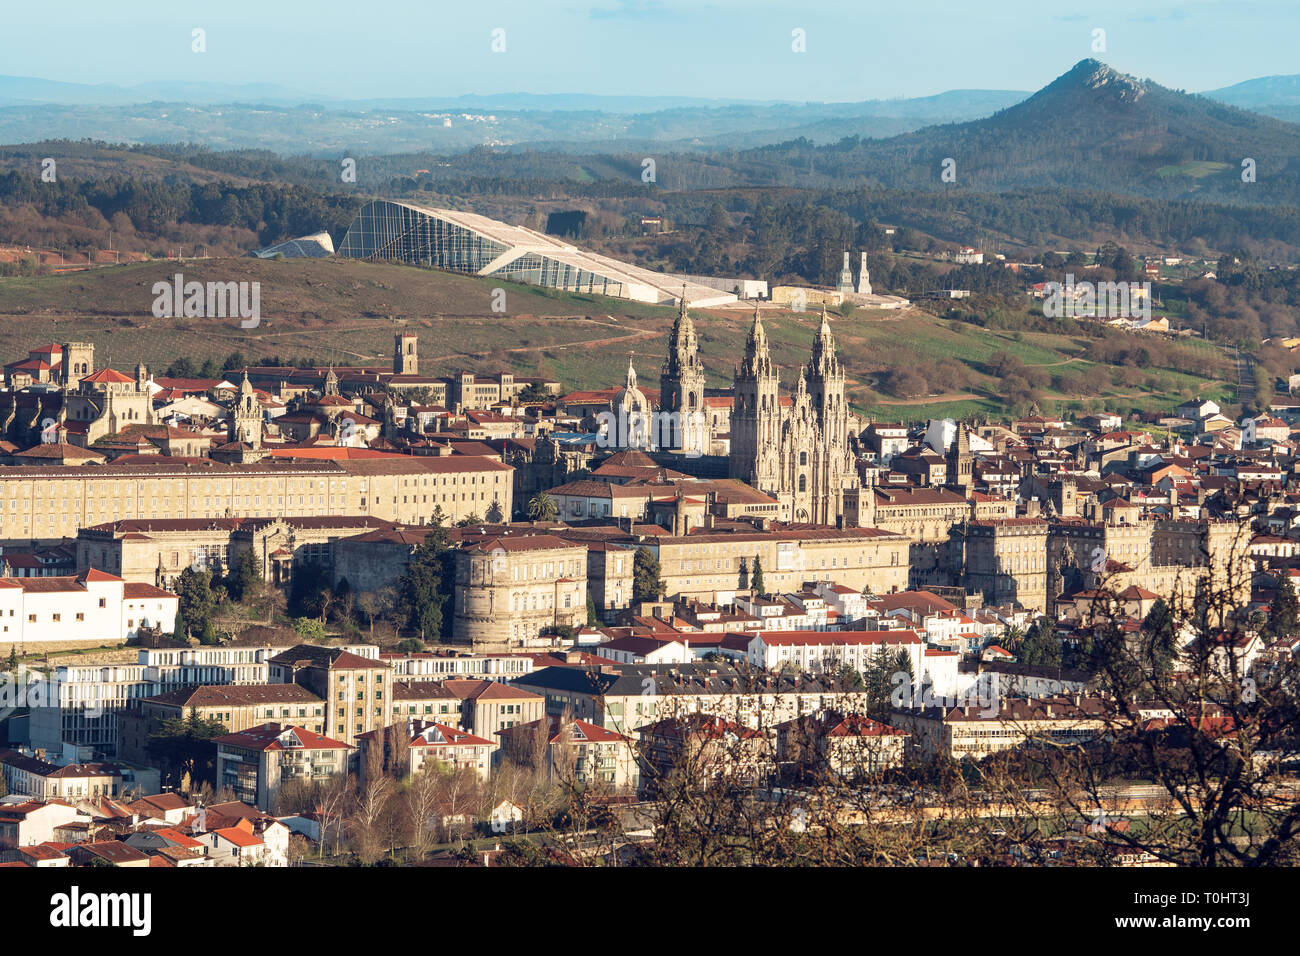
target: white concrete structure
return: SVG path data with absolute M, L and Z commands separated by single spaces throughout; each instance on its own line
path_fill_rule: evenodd
M 883 648 L 892 653 L 905 649 L 911 662 L 913 676 L 918 677 L 924 673 L 923 643 L 916 631 L 900 629 L 885 631 L 764 631 L 753 634 L 748 647 L 748 655 L 751 665 L 774 671 L 790 664 L 806 672 L 833 670 L 846 665 L 862 671 Z
M 737 302 L 737 295 L 690 281 L 687 277 L 653 271 L 581 249 L 556 237 L 465 211 L 425 207 L 399 201 L 375 200 L 362 206 L 339 246 L 340 257 L 398 261 L 582 293 L 593 293 L 659 305 L 677 305 L 683 294 L 689 306 L 706 307 Z
M 0 643 L 33 644 L 75 640 L 126 641 L 136 636 L 141 627 L 159 628 L 167 634 L 174 630 L 178 604 L 178 595 L 147 584 L 125 582 L 122 578 L 91 568 L 76 575 L 32 578 L 0 578 Z

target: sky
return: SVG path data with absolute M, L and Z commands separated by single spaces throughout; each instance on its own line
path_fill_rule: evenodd
M 952 89 L 1037 90 L 1087 56 L 1172 88 L 1202 92 L 1263 75 L 1300 73 L 1300 4 L 1293 0 L 1134 0 L 1081 3 L 1070 0 L 786 0 L 415 0 L 167 0 L 69 0 L 56 6 L 7 0 L 0 12 L 0 73 L 79 83 L 206 82 L 279 84 L 323 97 L 451 96 L 472 93 L 599 93 L 797 101 L 843 101 L 928 95 Z M 205 30 L 206 52 L 193 52 L 192 30 Z

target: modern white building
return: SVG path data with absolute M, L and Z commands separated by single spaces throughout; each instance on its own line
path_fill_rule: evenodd
M 580 249 L 556 237 L 468 212 L 419 206 L 400 201 L 376 200 L 362 206 L 337 250 L 340 256 L 370 260 L 389 260 L 502 279 L 577 293 L 590 293 L 661 305 L 677 305 L 683 296 L 689 306 L 706 307 L 737 302 L 736 294 L 692 281 L 689 277 L 656 272 Z
M 140 649 L 136 664 L 63 666 L 55 668 L 53 675 L 27 690 L 31 747 L 59 751 L 65 742 L 111 756 L 116 754 L 118 742 L 118 716 L 132 701 L 195 685 L 263 684 L 268 682 L 268 659 L 283 649 L 260 647 L 200 647 L 179 649 Z

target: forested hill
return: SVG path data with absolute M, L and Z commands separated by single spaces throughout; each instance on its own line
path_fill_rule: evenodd
M 1030 98 L 983 120 L 930 127 L 884 140 L 847 139 L 825 147 L 801 140 L 709 158 L 682 156 L 661 165 L 671 186 L 720 186 L 730 173 L 731 185 L 784 185 L 834 188 L 856 183 L 893 188 L 998 191 L 1026 188 L 1064 188 L 1092 190 L 1155 198 L 1194 198 L 1255 205 L 1297 204 L 1300 192 L 1300 126 L 1124 75 L 1097 61 L 1085 60 Z M 1244 159 L 1254 160 L 1255 182 L 1242 182 Z

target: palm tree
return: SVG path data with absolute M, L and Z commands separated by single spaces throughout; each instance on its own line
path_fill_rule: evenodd
M 554 521 L 558 516 L 558 507 L 553 499 L 544 491 L 539 491 L 528 503 L 528 514 L 530 519 L 536 521 Z

